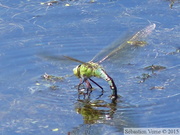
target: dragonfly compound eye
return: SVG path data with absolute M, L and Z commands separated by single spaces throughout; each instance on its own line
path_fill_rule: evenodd
M 76 66 L 73 70 L 74 75 L 80 78 L 80 69 L 81 65 L 77 65 L 79 66 Z

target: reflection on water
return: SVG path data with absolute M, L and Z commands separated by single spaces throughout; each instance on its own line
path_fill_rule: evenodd
M 108 120 L 111 120 L 113 117 L 114 112 L 115 114 L 116 108 L 116 103 L 105 103 L 105 101 L 101 100 L 89 101 L 91 100 L 80 100 L 75 104 L 75 108 L 76 112 L 82 115 L 84 122 L 84 124 L 90 124 L 99 123 L 103 123 Z
M 72 135 L 78 135 L 83 134 L 92 135 L 97 134 L 95 135 L 108 134 L 112 134 L 117 135 L 123 132 L 123 128 L 126 127 L 137 127 L 133 121 L 131 119 L 131 115 L 128 116 L 127 111 L 132 107 L 128 107 L 129 105 L 121 102 L 123 101 L 118 101 L 118 103 L 109 102 L 102 100 L 78 100 L 75 104 L 75 111 L 83 117 L 83 124 L 81 124 L 78 126 L 77 126 L 70 131 L 68 133 Z M 118 104 L 123 104 L 120 106 L 118 106 Z

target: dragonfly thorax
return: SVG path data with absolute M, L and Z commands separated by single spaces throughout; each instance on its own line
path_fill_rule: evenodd
M 78 77 L 79 78 L 87 77 L 88 78 L 93 77 L 91 76 L 97 77 L 101 77 L 100 74 L 101 74 L 100 71 L 103 70 L 101 66 L 97 63 L 91 62 L 86 62 L 88 63 L 84 63 L 75 67 L 73 70 L 74 75 Z

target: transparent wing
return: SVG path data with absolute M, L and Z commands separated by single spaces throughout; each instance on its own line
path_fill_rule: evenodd
M 144 41 L 147 36 L 155 29 L 156 25 L 153 23 L 141 30 L 137 32 L 137 33 L 130 37 L 125 39 L 126 40 L 119 39 L 113 43 L 107 48 L 103 50 L 94 57 L 91 61 L 98 62 L 100 63 L 106 60 L 109 61 L 111 58 L 116 57 L 120 58 L 125 56 L 129 57 L 128 51 L 129 51 L 133 52 L 138 46 L 142 46 L 142 44 L 146 44 L 146 42 Z
M 79 60 L 68 56 L 62 56 L 72 61 L 80 63 L 85 64 L 85 62 Z
M 81 61 L 71 57 L 62 55 L 61 56 L 57 55 L 50 54 L 50 53 L 45 52 L 43 53 L 39 53 L 38 56 L 44 59 L 49 60 L 56 61 L 71 62 L 75 62 L 83 64 L 86 62 Z

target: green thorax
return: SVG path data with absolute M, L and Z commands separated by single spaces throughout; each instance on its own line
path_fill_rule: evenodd
M 93 76 L 96 77 L 101 78 L 103 73 L 104 73 L 104 71 L 102 67 L 97 63 L 91 62 L 86 62 L 88 63 L 84 63 L 78 66 L 73 69 L 74 75 L 78 77 L 79 78 L 85 77 L 89 78 Z

